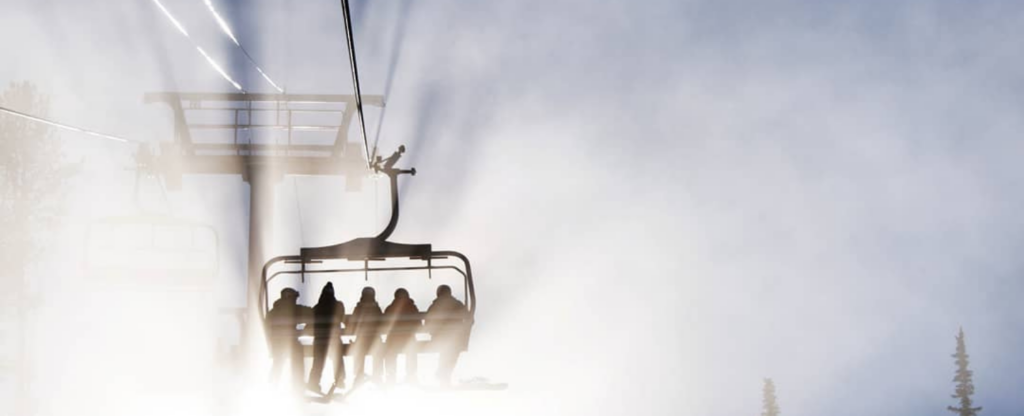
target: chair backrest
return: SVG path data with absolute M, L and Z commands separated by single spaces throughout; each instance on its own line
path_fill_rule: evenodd
M 86 240 L 86 272 L 92 277 L 110 282 L 127 283 L 135 286 L 160 288 L 175 287 L 209 287 L 219 271 L 219 239 L 212 227 L 162 216 L 135 216 L 106 218 L 90 224 Z

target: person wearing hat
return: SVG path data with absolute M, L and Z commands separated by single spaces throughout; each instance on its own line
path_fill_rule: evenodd
M 425 318 L 425 325 L 431 336 L 431 342 L 439 345 L 439 357 L 438 368 L 436 376 L 441 385 L 450 385 L 451 377 L 461 351 L 465 350 L 468 344 L 468 313 L 465 305 L 453 296 L 451 288 L 447 285 L 440 285 L 436 292 L 437 296 L 428 309 Z
M 372 361 L 371 365 L 372 379 L 376 382 L 381 381 L 380 373 L 382 369 L 383 353 L 380 349 L 380 326 L 383 316 L 383 312 L 375 298 L 375 290 L 371 287 L 364 287 L 359 301 L 356 305 L 349 320 L 346 324 L 346 328 L 351 325 L 355 339 L 352 345 L 356 377 L 355 383 L 360 384 L 366 380 L 367 375 L 364 371 L 366 355 L 371 355 Z
M 303 348 L 298 339 L 300 332 L 296 327 L 301 323 L 309 322 L 313 314 L 311 308 L 297 303 L 300 293 L 291 288 L 283 288 L 280 293 L 280 298 L 274 302 L 273 307 L 266 315 L 268 335 L 271 339 L 271 351 L 273 358 L 273 365 L 271 375 L 272 379 L 276 379 L 282 371 L 285 361 L 290 361 L 293 386 L 300 390 L 305 373 Z
M 394 301 L 384 310 L 384 315 L 386 330 L 385 356 L 384 358 L 386 381 L 390 383 L 397 381 L 397 357 L 400 352 L 405 355 L 406 378 L 408 382 L 416 383 L 418 361 L 417 352 L 415 348 L 415 334 L 422 327 L 422 323 L 418 308 L 406 289 L 400 288 L 394 292 Z
M 307 385 L 308 389 L 320 393 L 321 391 L 320 383 L 323 371 L 329 351 L 335 351 L 331 355 L 335 365 L 334 380 L 331 390 L 338 388 L 344 389 L 345 377 L 344 357 L 340 346 L 341 324 L 345 314 L 344 304 L 336 299 L 333 283 L 329 282 L 322 289 L 318 302 L 313 308 L 313 331 L 314 335 L 313 346 L 313 361 Z

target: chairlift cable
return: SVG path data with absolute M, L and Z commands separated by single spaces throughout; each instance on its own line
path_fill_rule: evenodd
M 395 72 L 400 51 L 404 42 L 405 34 L 405 28 L 408 15 L 408 0 L 399 4 L 400 9 L 398 22 L 395 26 L 391 48 L 390 61 L 388 66 L 383 95 L 385 101 L 390 100 L 390 94 L 395 76 Z M 386 106 L 382 106 L 377 125 L 371 158 L 376 158 L 379 141 L 387 108 Z
M 352 76 L 356 109 L 359 120 L 361 134 L 364 144 L 364 152 L 366 159 L 368 169 L 372 169 L 372 163 L 365 124 L 357 65 L 353 33 L 349 5 L 348 0 L 341 0 L 341 4 L 343 11 L 344 22 Z
M 126 138 L 102 133 L 77 127 L 24 113 L 8 108 L 0 106 L 0 113 L 4 113 L 35 122 L 45 124 L 65 130 L 114 141 L 124 143 L 143 143 L 140 141 Z
M 383 126 L 384 117 L 386 112 L 386 100 L 388 99 L 388 95 L 386 91 L 383 97 L 385 104 L 381 108 L 381 112 L 379 117 L 375 134 L 374 144 L 370 156 L 371 159 L 376 158 L 380 135 L 381 130 Z
M 211 14 L 218 24 L 224 34 L 229 37 L 236 46 L 240 49 L 243 54 L 265 80 L 276 90 L 280 93 L 284 93 L 284 89 L 278 86 L 250 55 L 244 47 L 242 46 L 225 19 L 218 13 L 211 0 L 203 0 Z

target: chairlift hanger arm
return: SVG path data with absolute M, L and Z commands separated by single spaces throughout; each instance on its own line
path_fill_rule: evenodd
M 386 159 L 378 156 L 372 165 L 373 170 L 379 173 L 383 173 L 388 176 L 389 180 L 392 208 L 392 213 L 388 224 L 385 228 L 376 238 L 381 240 L 385 240 L 390 237 L 397 225 L 399 214 L 399 198 L 397 180 L 398 176 L 405 174 L 416 175 L 416 168 L 407 169 L 396 169 L 394 166 L 399 160 L 406 150 L 405 146 L 401 145 L 393 154 Z

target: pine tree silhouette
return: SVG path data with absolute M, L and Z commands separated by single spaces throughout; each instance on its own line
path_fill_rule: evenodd
M 956 362 L 957 368 L 953 381 L 956 382 L 955 394 L 950 396 L 959 400 L 959 407 L 947 406 L 948 410 L 961 416 L 976 416 L 982 409 L 982 407 L 972 407 L 973 403 L 971 397 L 974 393 L 974 387 L 972 379 L 973 372 L 968 369 L 969 360 L 969 356 L 966 351 L 962 326 L 956 338 L 957 342 L 956 353 L 952 355 Z
M 773 382 L 770 378 L 764 378 L 763 397 L 763 411 L 760 416 L 780 416 L 780 410 L 777 402 L 775 386 Z

